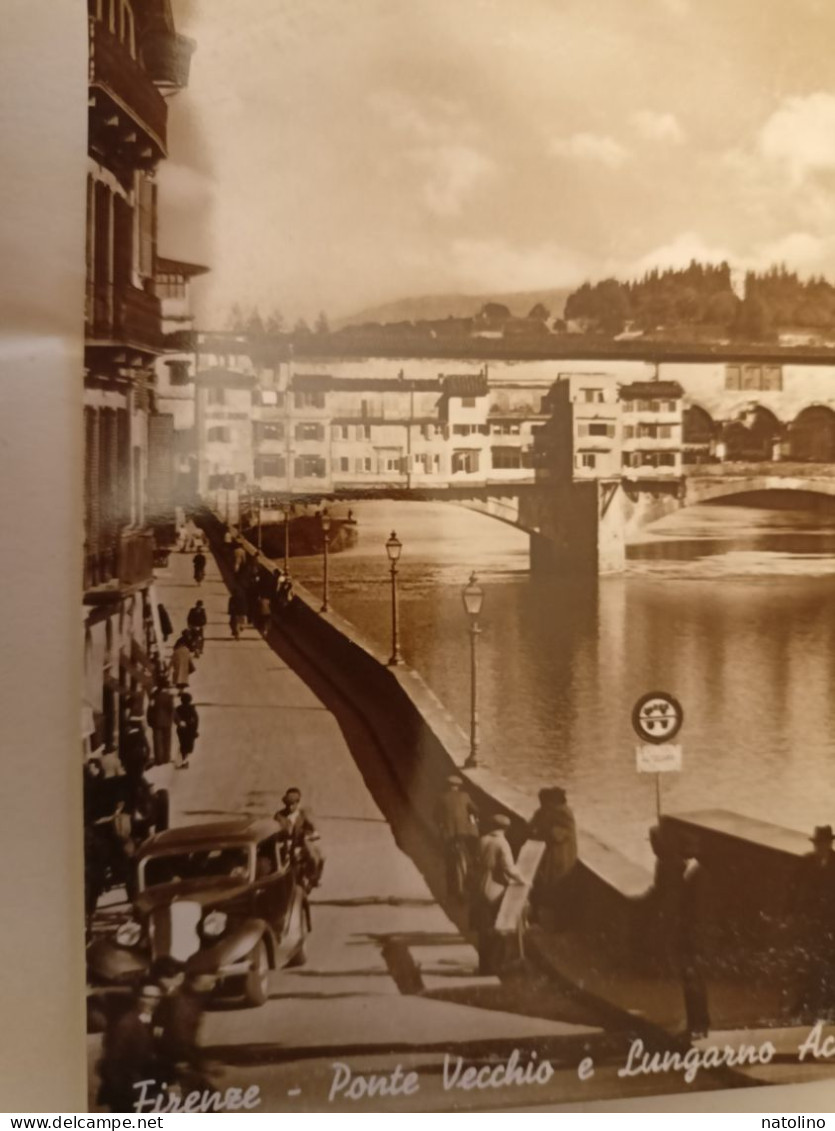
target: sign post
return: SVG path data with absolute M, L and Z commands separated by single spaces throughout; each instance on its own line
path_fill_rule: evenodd
M 665 692 L 650 692 L 639 698 L 632 711 L 632 726 L 643 744 L 636 747 L 636 770 L 640 773 L 654 773 L 656 782 L 656 808 L 658 819 L 661 815 L 661 774 L 667 772 L 680 772 L 683 764 L 683 748 L 679 745 L 673 745 L 671 740 L 678 734 L 684 719 L 683 709 L 677 699 Z

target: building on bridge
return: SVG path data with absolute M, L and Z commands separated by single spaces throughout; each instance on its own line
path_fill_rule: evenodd
M 237 356 L 233 368 L 222 355 L 199 355 L 209 366 L 198 370 L 195 382 L 195 450 L 198 495 L 211 501 L 214 492 L 255 487 L 264 495 L 313 495 L 334 492 L 372 492 L 533 480 L 533 431 L 542 420 L 541 384 L 490 381 L 487 372 L 408 378 L 402 373 L 365 379 L 310 372 L 295 374 L 288 370 L 258 369 L 249 356 Z
M 157 166 L 167 156 L 167 96 L 186 84 L 193 43 L 176 33 L 169 0 L 89 0 L 88 176 L 87 183 L 84 411 L 84 696 L 82 734 L 85 753 L 117 748 L 122 714 L 150 677 L 150 654 L 159 641 L 153 597 L 154 519 L 149 490 L 162 491 L 162 481 L 154 479 L 168 427 L 160 420 L 155 398 L 155 363 L 164 349 L 161 301 L 156 292 Z

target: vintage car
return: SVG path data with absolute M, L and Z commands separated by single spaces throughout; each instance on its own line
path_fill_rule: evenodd
M 241 997 L 246 1005 L 259 1006 L 267 1000 L 270 970 L 304 963 L 304 938 L 310 926 L 307 894 L 281 828 L 274 820 L 243 817 L 211 823 L 177 827 L 152 836 L 141 845 L 136 857 L 135 895 L 132 918 L 120 924 L 112 936 L 96 940 L 87 951 L 91 982 L 127 986 L 143 978 L 156 958 L 169 955 L 185 963 L 187 971 L 218 975 L 217 995 Z

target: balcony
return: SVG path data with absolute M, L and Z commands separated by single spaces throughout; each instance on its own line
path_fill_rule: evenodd
M 87 321 L 94 340 L 121 345 L 130 345 L 153 352 L 161 352 L 163 345 L 161 303 L 156 296 L 131 285 L 93 284 L 88 288 Z
M 142 41 L 142 55 L 145 69 L 155 84 L 171 89 L 181 89 L 188 85 L 191 58 L 196 46 L 194 41 L 184 36 L 168 31 L 165 27 L 148 31 Z
M 147 71 L 132 58 L 126 46 L 99 21 L 91 19 L 89 24 L 90 32 L 90 47 L 89 78 L 91 98 L 91 124 L 107 130 L 118 129 L 118 133 L 108 134 L 109 148 L 122 150 L 135 139 L 131 131 L 138 127 L 151 143 L 155 152 L 150 156 L 158 158 L 165 155 L 167 140 L 167 104 Z M 145 151 L 140 147 L 137 151 L 137 158 Z M 97 97 L 98 92 L 102 92 L 103 98 Z
M 122 530 L 108 546 L 96 553 L 85 554 L 84 575 L 85 601 L 87 605 L 106 604 L 117 600 L 126 592 L 147 586 L 153 579 L 153 570 L 155 545 L 153 531 L 149 529 L 126 528 Z

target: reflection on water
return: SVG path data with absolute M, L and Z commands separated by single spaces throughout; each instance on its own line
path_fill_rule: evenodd
M 482 740 L 485 761 L 531 793 L 545 784 L 563 783 L 581 823 L 636 858 L 649 862 L 646 832 L 654 817 L 654 781 L 636 774 L 630 711 L 639 694 L 658 687 L 674 693 L 685 706 L 684 771 L 663 780 L 664 805 L 671 810 L 725 808 L 800 829 L 835 821 L 835 737 L 832 698 L 835 615 L 835 519 L 820 514 L 723 506 L 697 507 L 672 515 L 630 549 L 628 573 L 590 586 L 529 577 L 527 538 L 515 529 L 448 504 L 375 502 L 354 504 L 361 534 L 357 547 L 330 559 L 332 606 L 385 648 L 390 644 L 390 593 L 385 541 L 393 527 L 404 545 L 400 566 L 401 647 L 406 661 L 416 667 L 467 730 L 469 703 L 469 640 L 460 591 L 474 567 L 486 591 L 479 644 Z M 294 559 L 294 573 L 313 591 L 322 584 L 319 559 Z

